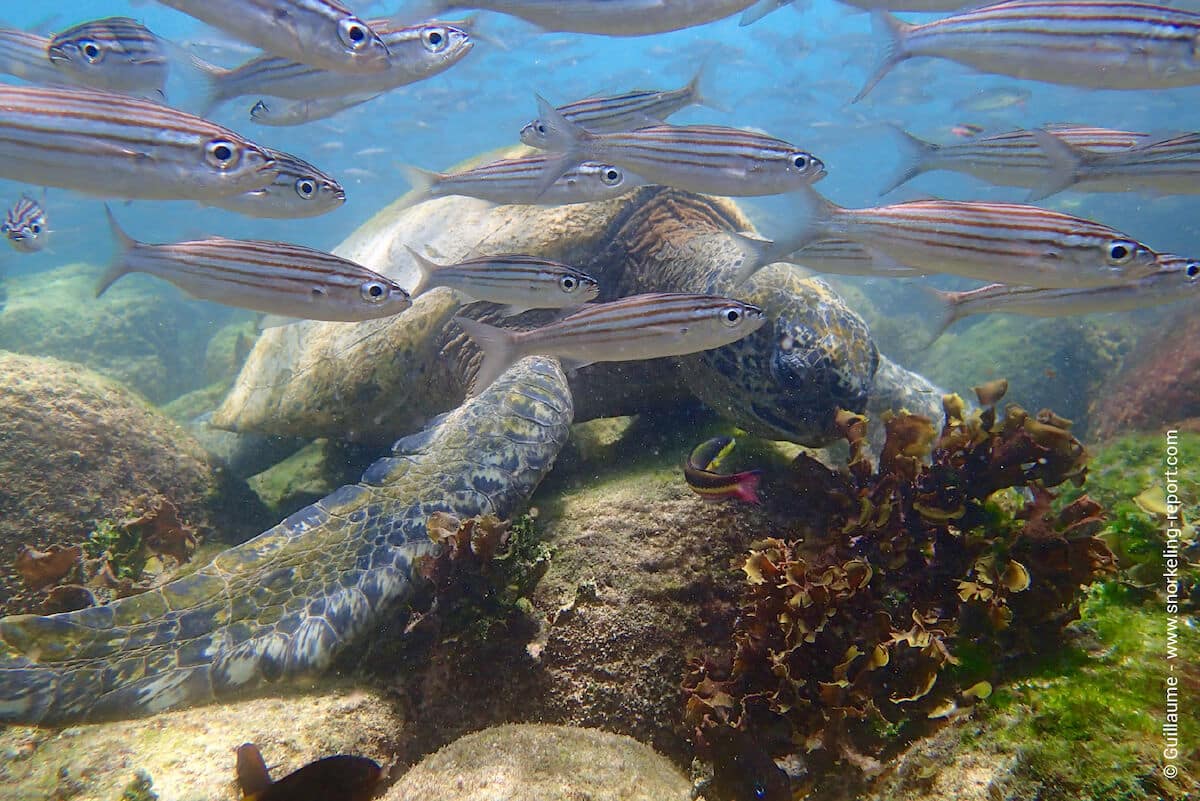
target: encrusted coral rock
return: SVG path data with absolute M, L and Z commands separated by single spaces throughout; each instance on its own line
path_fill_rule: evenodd
M 195 533 L 213 540 L 238 541 L 261 530 L 262 511 L 248 490 L 218 469 L 191 436 L 126 388 L 87 369 L 53 359 L 22 356 L 0 351 L 0 607 L 8 611 L 37 607 L 36 599 L 26 596 L 24 602 L 14 605 L 11 600 L 27 585 L 18 574 L 17 557 L 26 547 L 46 553 L 57 543 L 67 548 L 83 543 L 101 520 L 118 521 L 148 513 L 157 505 L 168 502 Z M 68 571 L 60 571 L 55 580 L 66 577 Z
M 634 739 L 593 729 L 531 724 L 497 726 L 463 737 L 430 756 L 411 770 L 384 797 L 384 801 L 426 801 L 452 798 L 456 801 L 633 801 L 691 801 L 693 784 L 669 761 Z

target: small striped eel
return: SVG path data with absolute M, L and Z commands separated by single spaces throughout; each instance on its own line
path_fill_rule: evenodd
M 153 590 L 105 605 L 51 616 L 21 615 L 0 619 L 0 722 L 53 725 L 143 716 L 171 708 L 204 702 L 325 669 L 339 651 L 371 630 L 411 596 L 413 559 L 434 549 L 425 529 L 429 515 L 442 510 L 463 518 L 488 513 L 507 518 L 523 503 L 548 471 L 566 438 L 574 409 L 564 375 L 553 360 L 533 358 L 523 360 L 429 431 L 400 442 L 397 455 L 374 462 L 357 484 L 344 486 L 251 540 L 226 551 L 196 573 Z

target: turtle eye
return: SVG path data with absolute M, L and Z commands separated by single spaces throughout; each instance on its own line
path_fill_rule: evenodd
M 1128 240 L 1114 240 L 1108 244 L 1107 254 L 1108 260 L 1111 264 L 1120 265 L 1127 263 L 1132 259 L 1137 249 L 1137 244 Z
M 388 289 L 383 283 L 376 281 L 370 281 L 363 284 L 359 290 L 363 299 L 370 303 L 379 303 L 387 297 L 388 293 Z
M 219 169 L 226 170 L 235 167 L 238 161 L 238 150 L 234 144 L 226 140 L 219 139 L 209 142 L 206 148 L 206 158 L 209 164 Z
M 94 41 L 88 40 L 84 40 L 80 42 L 80 51 L 89 63 L 95 63 L 101 60 L 103 56 L 103 50 Z
M 743 311 L 739 308 L 735 307 L 727 307 L 721 311 L 721 321 L 728 327 L 736 327 L 740 324 L 744 317 Z
M 369 42 L 368 30 L 362 22 L 352 17 L 341 19 L 338 26 L 338 36 L 343 45 L 353 51 L 361 51 Z
M 312 198 L 316 191 L 314 183 L 310 179 L 302 178 L 296 181 L 295 186 L 296 193 L 303 199 L 307 200 Z

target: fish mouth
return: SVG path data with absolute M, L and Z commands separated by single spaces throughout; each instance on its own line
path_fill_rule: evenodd
M 339 186 L 331 186 L 327 189 L 338 202 L 344 202 L 346 198 L 345 190 Z
M 63 45 L 53 45 L 48 48 L 47 54 L 49 61 L 56 64 L 69 61 L 70 60 Z

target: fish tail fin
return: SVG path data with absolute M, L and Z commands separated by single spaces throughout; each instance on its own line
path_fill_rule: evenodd
M 520 358 L 516 332 L 511 331 L 468 318 L 455 316 L 454 321 L 461 326 L 467 335 L 482 351 L 483 357 L 469 392 L 471 396 L 477 395 L 488 387 L 491 383 Z
M 396 166 L 410 186 L 410 190 L 400 202 L 401 209 L 421 203 L 434 197 L 433 189 L 444 176 L 440 173 L 424 169 L 412 165 L 398 164 Z
M 788 255 L 812 243 L 828 237 L 836 232 L 836 218 L 841 209 L 807 185 L 788 195 L 789 200 L 797 201 L 793 218 L 797 221 L 795 227 L 774 241 L 743 233 L 735 234 L 734 238 L 742 257 L 733 286 L 739 286 L 761 268 L 776 261 L 786 260 Z
M 851 103 L 856 103 L 863 99 L 896 65 L 911 57 L 906 45 L 907 34 L 914 26 L 903 22 L 885 11 L 877 10 L 872 13 L 872 28 L 878 36 L 885 37 L 884 52 L 873 72 Z
M 938 310 L 934 319 L 934 328 L 924 347 L 932 346 L 952 325 L 963 317 L 961 301 L 962 293 L 942 290 L 922 284 L 922 290 L 937 306 Z
M 916 137 L 899 126 L 888 124 L 889 129 L 893 132 L 898 143 L 901 160 L 896 172 L 886 186 L 879 192 L 880 196 L 886 195 L 929 169 L 931 160 L 936 156 L 941 146 Z
M 441 266 L 406 244 L 405 248 L 412 257 L 417 270 L 418 276 L 412 288 L 408 290 L 411 298 L 415 298 L 432 287 L 431 282 L 434 272 Z
M 710 59 L 706 58 L 697 69 L 685 88 L 692 104 L 727 113 L 730 109 L 711 98 L 706 91 L 705 86 L 708 82 Z
M 110 286 L 130 271 L 125 256 L 139 244 L 123 230 L 116 219 L 107 203 L 104 206 L 110 230 L 115 244 L 115 252 L 113 258 L 95 287 L 94 296 L 98 298 L 105 293 Z
M 741 501 L 757 505 L 762 502 L 757 493 L 762 475 L 762 470 L 752 470 L 735 474 L 731 477 L 735 480 L 735 486 L 734 497 Z
M 739 27 L 744 27 L 753 24 L 774 11 L 786 5 L 790 4 L 793 0 L 759 0 L 752 5 L 744 10 L 739 20 Z
M 1029 192 L 1027 203 L 1043 199 L 1066 189 L 1080 181 L 1082 171 L 1090 161 L 1096 159 L 1096 154 L 1073 146 L 1051 132 L 1041 128 L 1037 128 L 1030 131 L 1038 146 L 1050 163 L 1050 167 L 1042 181 Z
M 204 117 L 210 116 L 217 107 L 231 97 L 227 93 L 226 78 L 232 71 L 210 63 L 195 56 L 191 56 L 190 65 L 195 75 L 195 82 L 199 84 L 200 99 L 198 115 Z

